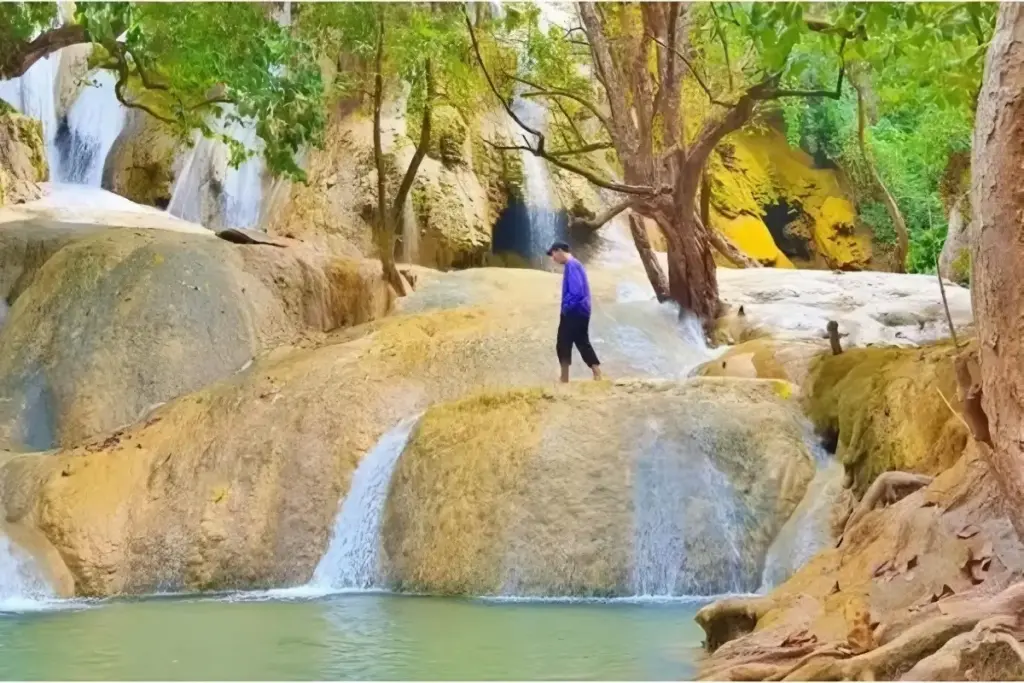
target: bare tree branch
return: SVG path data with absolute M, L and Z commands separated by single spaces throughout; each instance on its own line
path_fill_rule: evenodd
M 534 129 L 521 120 L 519 116 L 513 111 L 510 105 L 501 95 L 491 77 L 487 69 L 483 59 L 472 23 L 464 5 L 463 11 L 469 31 L 474 52 L 484 74 L 486 80 L 492 92 L 502 104 L 505 111 L 520 127 L 538 137 L 542 137 L 540 131 Z
M 526 145 L 500 145 L 484 138 L 484 142 L 495 149 L 505 151 L 527 151 L 538 157 L 545 159 L 553 165 L 580 176 L 597 186 L 620 193 L 644 196 L 654 196 L 671 192 L 671 188 L 666 186 L 658 190 L 650 187 L 621 184 L 602 178 L 587 170 L 564 161 L 545 151 L 543 147 L 544 136 L 540 136 L 540 140 L 537 148 Z
M 557 97 L 562 97 L 576 101 L 593 113 L 607 130 L 611 131 L 611 125 L 607 117 L 602 114 L 596 105 L 580 95 L 561 89 L 547 87 L 517 76 L 509 76 L 511 79 L 534 88 L 536 92 L 525 94 L 522 97 L 534 97 L 538 96 Z
M 577 218 L 572 221 L 570 227 L 577 229 L 583 229 L 596 230 L 617 216 L 624 211 L 630 208 L 636 203 L 636 199 L 630 198 L 623 201 L 610 207 L 592 219 Z
M 579 155 L 612 148 L 614 146 L 609 142 L 599 142 L 585 145 L 579 148 L 553 151 L 548 152 L 548 156 L 559 157 Z
M 390 221 L 392 225 L 398 225 L 404 206 L 421 163 L 429 148 L 432 123 L 433 100 L 435 95 L 434 81 L 431 58 L 427 58 L 424 64 L 425 92 L 424 109 L 421 122 L 420 137 L 413 156 L 402 179 L 392 204 Z
M 730 90 L 734 89 L 734 82 L 727 42 L 727 38 L 721 25 L 720 18 L 713 2 L 711 2 L 710 7 L 714 18 L 715 30 L 721 42 L 724 55 L 724 59 L 729 83 Z
M 736 105 L 734 105 L 720 100 L 716 98 L 701 75 L 687 58 L 679 51 L 674 47 L 667 45 L 662 41 L 657 38 L 652 36 L 652 40 L 660 46 L 674 53 L 687 67 L 709 99 L 710 103 L 725 107 L 731 107 Z

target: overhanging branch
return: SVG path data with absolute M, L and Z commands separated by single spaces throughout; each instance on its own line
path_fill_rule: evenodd
M 70 45 L 88 43 L 92 42 L 91 36 L 84 26 L 80 24 L 68 24 L 46 31 L 28 43 L 22 43 L 17 46 L 5 46 L 3 50 L 4 57 L 0 63 L 0 79 L 5 80 L 22 76 L 39 60 L 54 52 Z
M 545 151 L 543 147 L 544 137 L 540 134 L 537 148 L 527 145 L 503 145 L 484 139 L 485 143 L 495 149 L 505 151 L 526 151 L 538 157 L 545 159 L 553 165 L 580 176 L 597 186 L 620 193 L 644 196 L 653 196 L 669 192 L 671 188 L 666 187 L 659 190 L 646 186 L 627 185 L 602 178 L 587 170 L 556 157 Z

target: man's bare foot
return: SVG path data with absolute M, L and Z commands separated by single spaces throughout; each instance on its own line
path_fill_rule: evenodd
M 561 368 L 560 383 L 569 383 L 569 372 L 570 366 L 566 365 L 562 365 Z
M 599 381 L 603 379 L 603 376 L 600 367 L 595 365 L 591 369 L 593 374 L 593 378 L 595 381 Z

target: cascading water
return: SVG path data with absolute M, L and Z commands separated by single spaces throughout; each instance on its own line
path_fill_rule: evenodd
M 750 590 L 736 533 L 743 523 L 736 496 L 727 478 L 711 460 L 707 451 L 715 445 L 701 442 L 696 433 L 686 446 L 687 457 L 679 457 L 680 443 L 675 439 L 664 438 L 662 426 L 652 419 L 638 448 L 634 485 L 634 561 L 632 573 L 632 590 L 635 595 L 664 597 L 717 594 Z M 715 569 L 715 575 L 709 575 L 691 566 L 690 558 L 707 539 L 696 537 L 683 522 L 689 515 L 686 507 L 701 499 L 711 507 L 709 517 L 721 535 L 716 541 L 726 545 L 728 561 Z M 692 457 L 700 461 L 695 468 Z
M 316 567 L 310 587 L 326 590 L 371 589 L 380 587 L 381 573 L 379 550 L 381 525 L 391 478 L 396 465 L 420 416 L 418 415 L 403 421 L 382 436 L 376 445 L 360 462 L 352 478 L 350 489 L 341 506 L 327 552 Z
M 9 611 L 20 611 L 35 606 L 41 601 L 53 599 L 53 592 L 38 571 L 31 557 L 15 545 L 0 530 L 0 612 Z
M 781 584 L 819 552 L 829 546 L 834 540 L 831 530 L 831 514 L 832 507 L 843 488 L 844 469 L 841 463 L 829 459 L 819 444 L 814 449 L 818 468 L 800 503 L 774 539 L 766 554 L 760 592 L 766 592 Z
M 257 152 L 235 169 L 229 165 L 230 151 L 223 142 L 196 133 L 193 138 L 193 145 L 185 157 L 176 178 L 168 208 L 169 214 L 212 228 L 252 228 L 258 225 L 262 200 L 262 181 L 264 162 L 259 154 L 261 142 L 258 138 L 253 121 L 235 121 L 225 125 L 219 121 L 213 124 L 214 130 L 241 142 L 248 150 Z
M 529 228 L 528 253 L 532 259 L 541 259 L 544 255 L 546 250 L 558 235 L 558 211 L 550 181 L 550 175 L 545 160 L 525 150 L 521 152 L 524 175 L 524 198 L 528 208 Z M 514 104 L 514 111 L 521 120 L 532 128 L 540 130 L 545 124 L 545 110 L 540 104 L 529 98 L 519 97 Z M 514 122 L 510 131 L 513 139 L 519 139 L 524 133 Z
M 104 165 L 107 156 L 125 121 L 126 109 L 117 99 L 114 93 L 116 80 L 113 74 L 105 70 L 99 70 L 92 78 L 92 83 L 85 86 L 70 108 L 65 122 L 61 124 L 56 136 L 57 163 L 53 164 L 53 177 L 59 182 L 81 184 L 97 187 L 101 185 Z
M 43 134 L 48 146 L 48 156 L 52 164 L 56 157 L 53 142 L 57 133 L 58 123 L 57 119 L 54 93 L 57 68 L 60 60 L 59 54 L 53 54 L 39 60 L 21 77 L 0 82 L 0 97 L 23 114 L 41 121 L 43 128 Z

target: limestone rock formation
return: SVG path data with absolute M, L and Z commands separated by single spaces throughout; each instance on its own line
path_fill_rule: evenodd
M 310 152 L 307 158 L 308 185 L 292 184 L 270 208 L 268 230 L 271 234 L 296 238 L 336 253 L 376 257 L 370 222 L 376 203 L 375 169 L 372 151 L 372 121 L 364 115 L 339 106 L 329 118 L 325 149 Z M 411 261 L 441 268 L 478 265 L 489 250 L 491 225 L 501 207 L 492 207 L 486 183 L 473 171 L 478 165 L 473 155 L 473 146 L 456 112 L 447 112 L 431 155 L 424 159 L 412 191 L 412 208 L 404 214 L 416 224 L 417 239 L 404 241 L 415 244 L 418 253 L 412 255 Z M 399 102 L 387 106 L 383 123 L 386 153 L 390 158 L 391 181 L 395 186 L 415 149 L 406 132 L 406 121 Z
M 719 282 L 722 299 L 733 308 L 718 324 L 722 330 L 720 343 L 734 343 L 769 334 L 780 339 L 824 339 L 827 322 L 837 320 L 844 347 L 875 345 L 912 346 L 950 337 L 938 284 L 934 275 L 900 275 L 876 272 L 791 271 L 762 268 L 719 270 Z M 970 291 L 950 284 L 945 287 L 952 318 L 959 334 L 966 334 L 972 326 Z M 737 315 L 742 305 L 745 316 Z
M 233 373 L 258 354 L 309 332 L 325 331 L 370 320 L 386 312 L 391 296 L 374 263 L 330 259 L 303 250 L 231 244 L 203 234 L 185 234 L 165 230 L 91 229 L 70 236 L 65 228 L 52 238 L 23 241 L 22 262 L 5 257 L 3 281 L 11 308 L 0 334 L 0 432 L 10 443 L 37 450 L 71 444 L 137 419 L 150 407 Z M 19 231 L 47 235 L 46 223 L 0 225 L 0 232 L 16 244 Z
M 49 170 L 46 158 L 46 149 L 43 137 L 42 126 L 40 122 L 15 112 L 0 101 L 0 206 L 8 204 L 18 204 L 36 199 L 42 194 L 37 184 L 48 180 Z
M 838 356 L 822 355 L 813 363 L 805 394 L 808 413 L 819 432 L 829 435 L 836 443 L 836 456 L 844 465 L 853 489 L 859 497 L 882 472 L 896 470 L 935 475 L 952 466 L 962 454 L 969 433 L 958 411 L 963 409 L 958 398 L 954 361 L 957 351 L 949 344 L 919 349 L 871 348 L 848 350 Z
M 727 138 L 710 159 L 708 171 L 711 185 L 711 223 L 746 253 L 768 266 L 863 270 L 872 264 L 871 232 L 857 223 L 854 208 L 833 170 L 816 168 L 812 158 L 803 151 L 790 146 L 782 133 L 772 127 L 764 130 L 738 133 Z
M 125 124 L 110 150 L 105 163 L 103 177 L 104 188 L 138 203 L 166 209 L 170 201 L 174 182 L 173 166 L 181 143 L 166 125 L 141 110 L 132 109 L 127 112 Z
M 382 532 L 385 564 L 392 587 L 445 594 L 586 595 L 695 594 L 756 589 L 766 548 L 801 497 L 815 467 L 804 445 L 799 412 L 777 394 L 785 392 L 781 383 L 734 380 L 693 380 L 683 383 L 579 384 L 557 392 L 536 390 L 490 393 L 429 409 L 399 463 L 392 480 Z
M 807 379 L 814 359 L 819 355 L 827 351 L 827 346 L 822 343 L 803 341 L 783 341 L 762 337 L 741 343 L 727 349 L 723 355 L 703 365 L 698 371 L 699 375 L 709 377 L 729 377 L 775 379 L 789 382 L 797 386 L 803 386 Z
M 8 520 L 39 529 L 60 553 L 74 577 L 78 594 L 103 595 L 185 589 L 263 587 L 296 584 L 307 580 L 326 545 L 339 500 L 358 461 L 390 426 L 438 401 L 455 400 L 486 387 L 526 387 L 549 382 L 557 370 L 551 349 L 557 320 L 558 276 L 536 271 L 479 269 L 421 278 L 417 291 L 401 303 L 411 314 L 392 316 L 318 340 L 285 343 L 239 374 L 167 403 L 133 426 L 54 454 L 22 454 L 0 467 L 0 497 Z M 220 283 L 226 296 L 241 284 L 254 298 L 261 290 L 255 276 L 240 282 L 230 278 L 238 258 L 248 264 L 247 248 L 228 244 L 213 253 L 228 262 L 223 270 L 203 268 L 205 250 L 179 234 L 182 246 L 167 247 L 162 233 L 145 240 L 131 232 L 130 240 L 114 239 L 120 251 L 106 256 L 114 271 L 150 273 L 146 297 L 159 297 L 146 308 L 155 312 L 117 333 L 70 311 L 74 304 L 51 301 L 56 317 L 80 324 L 78 350 L 60 351 L 51 334 L 54 323 L 42 324 L 38 341 L 24 342 L 22 354 L 54 362 L 36 351 L 49 343 L 55 359 L 74 370 L 69 360 L 84 358 L 91 363 L 55 387 L 77 391 L 78 406 L 100 406 L 114 415 L 81 409 L 75 417 L 116 424 L 129 421 L 148 385 L 125 393 L 134 376 L 160 379 L 166 389 L 169 369 L 193 378 L 202 367 L 228 373 L 241 368 L 249 355 L 244 334 L 222 322 L 205 332 L 202 346 L 187 335 L 214 316 L 244 316 L 244 300 L 223 310 L 189 286 Z M 605 313 L 595 318 L 594 338 L 610 372 L 627 377 L 685 376 L 701 356 L 679 336 L 676 317 L 644 302 L 616 305 L 613 285 L 594 283 L 595 300 Z M 66 272 L 89 271 L 97 240 L 113 238 L 102 232 L 62 249 L 43 266 L 28 291 L 16 300 L 11 316 L 21 317 L 31 290 L 51 291 L 42 285 L 55 259 L 77 254 L 86 262 Z M 125 295 L 143 303 L 143 295 L 126 287 L 132 279 L 123 277 L 121 295 L 105 306 L 94 296 L 115 291 L 114 281 L 83 289 L 72 300 L 95 302 L 96 310 L 135 311 Z M 210 334 L 241 336 L 242 351 L 210 344 Z M 179 266 L 174 279 L 152 263 L 157 253 Z M 1 333 L 4 347 L 21 325 L 13 318 Z M 255 272 L 291 280 L 286 263 L 276 270 Z M 296 315 L 306 309 L 301 298 L 284 298 Z M 173 355 L 179 360 L 166 370 L 153 361 Z M 190 316 L 169 315 L 172 302 L 177 312 L 196 305 Z M 269 255 L 287 251 L 271 247 L 251 247 Z M 175 333 L 164 322 L 185 328 Z

